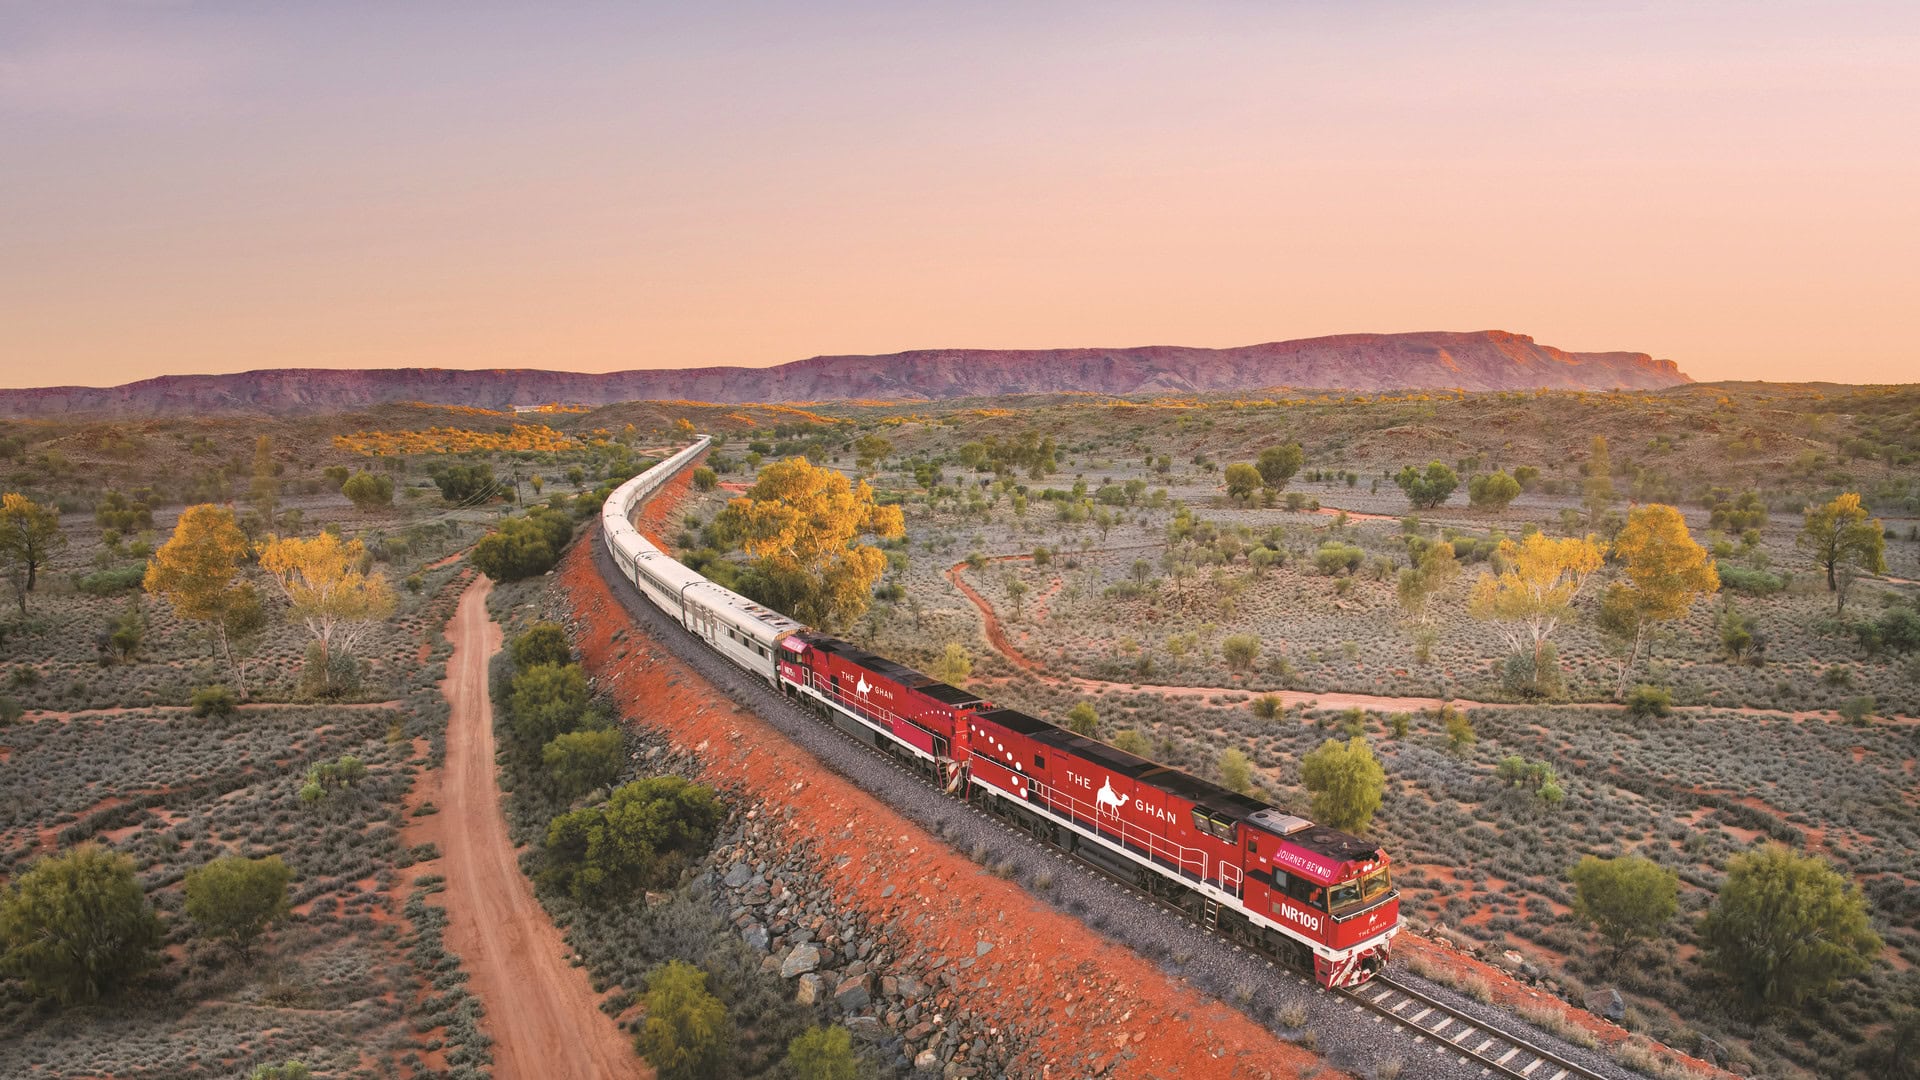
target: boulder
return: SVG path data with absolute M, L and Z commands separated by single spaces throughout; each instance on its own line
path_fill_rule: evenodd
M 940 1067 L 940 1060 L 936 1051 L 929 1048 L 920 1052 L 914 1059 L 914 1067 L 917 1071 L 926 1072 L 938 1071 Z
M 749 948 L 763 953 L 769 951 L 769 935 L 766 928 L 758 925 L 750 925 L 742 931 L 742 936 L 745 943 Z
M 1620 1023 L 1625 1017 L 1625 1002 L 1616 987 L 1589 992 L 1584 999 L 1584 1006 L 1591 1012 L 1614 1023 Z
M 871 1003 L 871 977 L 863 973 L 845 978 L 836 987 L 834 993 L 834 1002 L 842 1009 L 848 1012 L 856 1012 Z
M 823 995 L 825 982 L 820 975 L 811 972 L 799 976 L 796 985 L 795 1000 L 798 1004 L 809 1006 L 816 1004 Z
M 803 943 L 794 947 L 781 964 L 780 973 L 783 978 L 791 979 L 817 969 L 821 963 L 821 952 L 819 948 L 810 944 Z

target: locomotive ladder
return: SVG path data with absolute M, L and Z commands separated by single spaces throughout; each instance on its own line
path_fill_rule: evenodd
M 1210 932 L 1217 930 L 1219 914 L 1222 906 L 1220 902 L 1209 896 L 1204 901 L 1204 916 L 1202 921 L 1205 929 Z
M 1437 1052 L 1458 1054 L 1463 1060 L 1478 1061 L 1486 1071 L 1518 1080 L 1604 1080 L 1601 1074 L 1409 987 L 1378 973 L 1365 985 L 1343 992 L 1358 1004 L 1415 1033 L 1416 1044 L 1431 1039 Z

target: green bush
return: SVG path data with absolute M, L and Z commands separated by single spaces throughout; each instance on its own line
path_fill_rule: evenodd
M 1525 649 L 1509 654 L 1502 670 L 1502 685 L 1509 693 L 1532 699 L 1556 699 L 1564 697 L 1566 693 L 1564 677 L 1554 644 L 1546 642 L 1539 649 L 1539 674 L 1535 673 L 1535 653 Z
M 74 580 L 75 587 L 80 591 L 93 596 L 105 596 L 141 588 L 146 571 L 145 564 L 134 564 L 94 572 L 83 576 L 76 576 Z
M 1672 706 L 1672 697 L 1670 691 L 1665 688 L 1641 683 L 1627 696 L 1626 705 L 1628 712 L 1637 717 L 1665 717 L 1670 715 Z
M 193 691 L 190 701 L 192 715 L 200 717 L 223 717 L 233 714 L 238 706 L 237 698 L 233 691 L 222 683 L 200 687 Z
M 256 1068 L 250 1075 L 249 1080 L 311 1080 L 312 1074 L 308 1066 L 298 1060 L 291 1060 L 279 1065 L 263 1065 Z
M 1792 1006 L 1830 994 L 1841 978 L 1868 972 L 1884 944 L 1869 925 L 1867 905 L 1853 882 L 1816 857 L 1800 855 L 1778 844 L 1766 848 L 1734 856 L 1713 906 L 1700 926 L 1703 962 L 1732 981 L 1753 1005 L 1764 1007 Z
M 844 1027 L 835 1025 L 827 1028 L 812 1027 L 791 1041 L 785 1061 L 787 1068 L 797 1080 L 855 1080 L 857 1061 L 852 1049 L 850 1032 Z
M 288 887 L 293 873 L 277 854 L 258 859 L 227 855 L 188 872 L 185 878 L 185 912 L 210 936 L 225 941 L 244 955 L 271 923 L 285 917 L 289 910 Z
M 542 762 L 559 791 L 570 798 L 609 784 L 618 778 L 623 766 L 624 735 L 618 728 L 570 732 L 558 735 L 542 748 Z
M 574 523 L 569 516 L 546 507 L 535 507 L 524 515 L 507 519 L 474 546 L 470 559 L 475 568 L 496 581 L 509 582 L 543 574 L 553 569 L 572 534 Z
M 340 490 L 358 509 L 369 510 L 384 506 L 391 506 L 394 492 L 394 479 L 388 475 L 377 475 L 362 470 L 344 481 Z
M 637 1049 L 655 1069 L 661 1080 L 702 1080 L 722 1074 L 732 1040 L 731 1026 L 724 1005 L 706 989 L 707 972 L 677 959 L 651 971 L 646 975 L 645 1019 L 636 1040 Z
M 1332 540 L 1321 543 L 1313 558 L 1314 564 L 1321 574 L 1330 576 L 1342 573 L 1351 573 L 1359 568 L 1365 560 L 1365 550 L 1357 546 Z
M 544 664 L 565 665 L 572 662 L 571 646 L 565 630 L 559 623 L 540 622 L 533 624 L 515 638 L 510 649 L 517 669 L 524 670 Z
M 1728 591 L 1753 595 L 1770 595 L 1784 591 L 1791 583 L 1791 575 L 1773 573 L 1763 570 L 1733 565 L 1723 559 L 1715 563 L 1722 588 Z
M 1301 759 L 1301 780 L 1311 794 L 1312 813 L 1316 819 L 1335 828 L 1352 831 L 1364 830 L 1380 804 L 1385 783 L 1385 774 L 1364 738 L 1356 736 L 1344 743 L 1330 739 Z
M 691 477 L 692 484 L 698 490 L 704 492 L 715 490 L 717 483 L 717 474 L 714 469 L 704 465 L 696 467 L 692 472 Z
M 1857 725 L 1863 724 L 1873 715 L 1877 705 L 1876 698 L 1872 695 L 1860 695 L 1849 698 L 1840 705 L 1839 712 L 1843 718 Z
M 522 670 L 512 681 L 508 701 L 513 730 L 528 747 L 545 744 L 560 734 L 574 730 L 587 711 L 590 697 L 584 671 L 576 664 L 558 664 L 544 663 Z
M 1457 488 L 1459 480 L 1453 469 L 1438 461 L 1433 461 L 1423 470 L 1411 465 L 1404 467 L 1395 478 L 1395 482 L 1407 496 L 1411 505 L 1417 510 L 1436 507 L 1446 502 Z
M 690 862 L 705 850 L 723 813 L 713 789 L 675 776 L 647 778 L 621 786 L 605 803 L 560 815 L 549 824 L 542 883 L 568 893 L 579 903 L 600 904 L 627 899 L 648 888 L 671 886 Z
M 133 859 L 89 843 L 64 853 L 43 857 L 15 878 L 0 900 L 0 970 L 20 979 L 33 995 L 66 1005 L 101 999 L 157 965 L 162 926 L 136 878 Z

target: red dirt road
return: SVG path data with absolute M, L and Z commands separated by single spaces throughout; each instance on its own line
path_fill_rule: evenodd
M 485 1008 L 484 1028 L 491 1039 L 496 1080 L 570 1080 L 574 1078 L 648 1078 L 651 1073 L 600 1006 L 584 969 L 568 965 L 570 952 L 520 870 L 503 814 L 495 772 L 495 742 L 488 679 L 489 660 L 502 645 L 502 633 L 485 608 L 492 582 L 480 575 L 466 588 L 446 631 L 453 648 L 442 690 L 451 706 L 444 773 L 427 781 L 425 794 L 441 808 L 437 815 L 415 820 L 422 837 L 435 841 L 443 854 L 436 867 L 446 877 L 446 889 L 439 897 L 450 917 L 444 939 L 471 976 L 470 988 Z

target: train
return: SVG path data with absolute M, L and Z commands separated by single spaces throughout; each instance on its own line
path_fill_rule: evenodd
M 1383 968 L 1401 923 L 1390 858 L 1377 844 L 1009 708 L 815 629 L 709 581 L 651 543 L 634 524 L 634 514 L 662 485 L 708 450 L 712 437 L 703 435 L 614 490 L 602 508 L 601 538 L 618 570 L 650 603 L 726 659 L 870 746 L 916 770 L 942 789 L 1184 911 L 1207 929 L 1279 959 L 1330 988 L 1357 987 Z

